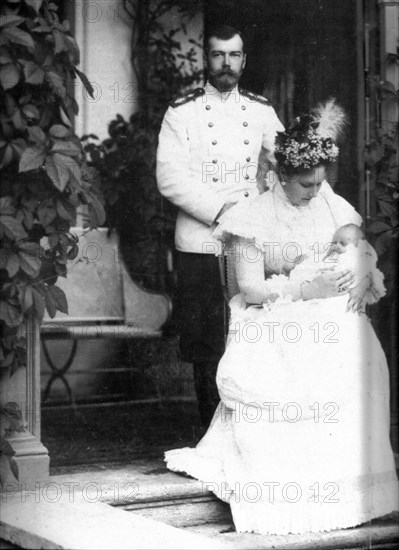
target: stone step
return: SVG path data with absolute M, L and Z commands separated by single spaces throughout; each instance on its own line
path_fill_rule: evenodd
M 250 533 L 236 533 L 228 505 L 219 500 L 198 481 L 187 476 L 176 474 L 167 470 L 162 459 L 135 461 L 129 464 L 102 464 L 64 469 L 58 469 L 50 479 L 59 487 L 71 487 L 73 483 L 82 493 L 84 499 L 90 502 L 100 501 L 138 516 L 203 536 L 229 548 L 236 549 L 256 549 L 307 550 L 311 548 L 330 549 L 381 549 L 396 548 L 399 544 L 398 514 L 374 521 L 369 524 L 355 528 L 325 533 L 306 535 L 269 536 Z
M 176 527 L 182 528 L 195 527 L 200 525 L 219 524 L 228 524 L 230 528 L 233 528 L 233 522 L 231 517 L 230 508 L 228 504 L 221 501 L 210 495 L 204 495 L 197 497 L 182 498 L 166 501 L 123 505 L 122 508 L 128 511 L 134 512 L 148 518 L 163 522 Z
M 261 535 L 250 533 L 236 533 L 229 523 L 214 523 L 189 527 L 190 531 L 212 539 L 216 542 L 222 542 L 231 549 L 276 550 L 347 550 L 351 549 L 396 550 L 399 546 L 398 515 L 372 522 L 370 525 L 319 534 L 292 535 L 280 536 Z

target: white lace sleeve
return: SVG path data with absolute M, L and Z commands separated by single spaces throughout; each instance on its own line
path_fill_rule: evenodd
M 386 289 L 384 283 L 384 275 L 377 267 L 378 257 L 373 247 L 365 240 L 361 240 L 358 244 L 361 260 L 359 263 L 359 272 L 358 277 L 360 278 L 368 275 L 370 278 L 370 287 L 366 294 L 366 302 L 370 304 L 375 303 L 386 294 Z
M 275 274 L 265 278 L 264 259 L 264 251 L 253 241 L 241 238 L 233 238 L 233 244 L 236 261 L 235 267 L 237 282 L 241 293 L 247 304 L 269 304 L 277 302 L 290 302 L 299 298 L 300 289 L 300 285 L 290 281 L 289 277 L 283 274 Z
M 232 236 L 241 237 L 245 239 L 250 239 L 258 241 L 264 230 L 264 226 L 261 211 L 257 199 L 241 202 L 237 204 L 224 213 L 218 220 L 218 224 L 213 234 L 215 238 L 223 242 L 229 242 Z

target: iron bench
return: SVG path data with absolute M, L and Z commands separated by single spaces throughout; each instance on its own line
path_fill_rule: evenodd
M 120 255 L 118 239 L 115 233 L 110 234 L 106 228 L 86 232 L 79 227 L 70 231 L 79 236 L 79 253 L 76 259 L 69 265 L 67 279 L 59 278 L 56 284 L 66 292 L 68 303 L 68 315 L 58 312 L 55 318 L 44 317 L 41 327 L 42 350 L 52 373 L 44 390 L 43 402 L 46 402 L 52 386 L 57 379 L 65 385 L 71 404 L 73 400 L 71 389 L 65 377 L 75 358 L 79 340 L 110 339 L 153 339 L 162 337 L 162 327 L 170 317 L 172 308 L 169 296 L 143 289 L 132 280 Z M 62 366 L 56 365 L 57 357 L 53 358 L 49 352 L 47 344 L 49 340 L 63 340 L 68 339 L 73 342 L 69 355 Z

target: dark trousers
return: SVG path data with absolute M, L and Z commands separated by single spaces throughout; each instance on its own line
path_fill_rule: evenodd
M 180 349 L 183 360 L 193 363 L 195 385 L 201 419 L 204 425 L 208 426 L 219 401 L 219 397 L 216 384 L 216 372 L 219 361 L 224 351 L 224 306 L 222 288 L 220 279 L 218 258 L 213 255 L 179 252 L 177 257 L 178 299 L 176 315 L 180 336 Z

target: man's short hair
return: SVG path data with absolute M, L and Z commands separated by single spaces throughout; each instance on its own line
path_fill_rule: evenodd
M 209 28 L 204 38 L 204 50 L 206 54 L 209 50 L 209 42 L 210 38 L 215 37 L 221 40 L 228 40 L 232 38 L 236 35 L 240 36 L 243 42 L 243 51 L 245 51 L 245 45 L 244 40 L 240 31 L 234 27 L 225 24 L 214 26 Z

